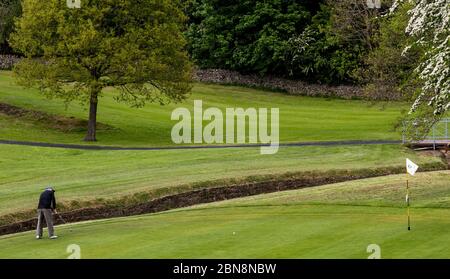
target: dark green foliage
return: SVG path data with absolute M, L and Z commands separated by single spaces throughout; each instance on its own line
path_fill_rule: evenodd
M 11 53 L 11 49 L 8 43 L 8 39 L 10 34 L 13 30 L 14 22 L 14 18 L 20 16 L 22 11 L 21 6 L 21 0 L 1 0 L 0 5 L 0 53 Z
M 320 11 L 313 17 L 310 25 L 300 34 L 289 39 L 289 47 L 286 60 L 290 77 L 298 78 L 327 83 L 339 83 L 350 80 L 350 75 L 353 70 L 358 67 L 360 59 L 360 54 L 363 48 L 360 44 L 350 44 L 343 41 L 333 32 L 333 25 L 331 20 L 332 14 L 332 10 L 330 6 L 326 5 L 322 5 Z
M 283 0 L 268 1 L 248 0 L 240 1 L 194 0 L 191 4 L 189 10 L 191 21 L 187 34 L 190 44 L 190 51 L 198 66 L 205 68 L 221 68 L 235 70 L 245 73 L 278 74 L 287 74 L 286 55 L 290 46 L 289 39 L 304 30 L 309 24 L 317 6 L 317 1 L 305 1 Z
M 361 59 L 361 54 L 366 46 L 362 43 L 346 42 L 342 40 L 334 33 L 332 20 L 334 10 L 324 1 L 306 1 L 284 0 L 269 1 L 253 0 L 237 1 L 193 0 L 189 7 L 190 23 L 187 34 L 190 53 L 200 68 L 218 68 L 238 71 L 245 74 L 254 73 L 265 75 L 269 74 L 284 77 L 327 83 L 338 83 L 350 80 L 351 73 L 357 68 Z
M 419 86 L 414 78 L 414 70 L 418 65 L 422 51 L 417 45 L 405 52 L 405 47 L 411 44 L 410 38 L 404 33 L 409 19 L 408 11 L 412 6 L 409 4 L 403 4 L 396 12 L 386 17 L 380 18 L 380 27 L 379 32 L 375 38 L 377 45 L 374 49 L 365 56 L 365 60 L 363 66 L 358 70 L 357 75 L 361 83 L 365 84 L 366 93 L 372 96 L 377 95 L 383 96 L 388 100 L 390 96 L 397 97 L 395 96 L 413 97 L 414 93 Z

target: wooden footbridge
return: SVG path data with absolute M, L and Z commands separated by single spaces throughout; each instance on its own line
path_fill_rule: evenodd
M 437 150 L 438 149 L 443 149 L 447 151 L 450 150 L 450 118 L 445 118 L 436 123 L 431 129 L 428 135 L 424 137 L 420 140 L 407 140 L 407 136 L 404 130 L 403 135 L 403 144 L 411 146 L 412 148 L 429 149 Z

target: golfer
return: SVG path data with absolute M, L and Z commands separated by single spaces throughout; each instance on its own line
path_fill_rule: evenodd
M 54 234 L 53 219 L 53 213 L 57 214 L 56 210 L 56 206 L 55 191 L 52 187 L 48 187 L 41 193 L 38 206 L 38 220 L 36 234 L 36 239 L 41 239 L 43 235 L 44 217 L 48 228 L 48 232 L 50 239 L 55 239 L 58 237 Z

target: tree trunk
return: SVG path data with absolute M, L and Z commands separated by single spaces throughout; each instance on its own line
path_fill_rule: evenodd
M 83 141 L 96 141 L 96 123 L 98 99 L 98 90 L 93 90 L 91 91 L 90 100 L 90 106 L 89 115 L 88 128 L 86 136 Z

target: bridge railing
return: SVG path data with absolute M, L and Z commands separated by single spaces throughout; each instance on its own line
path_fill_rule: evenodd
M 422 130 L 417 129 L 412 132 L 408 131 L 408 127 L 411 127 L 411 122 L 404 122 L 403 125 L 403 139 L 402 137 L 403 144 L 410 143 L 407 138 L 412 138 L 412 133 L 415 133 L 414 137 L 418 139 L 411 143 L 418 143 L 429 144 L 433 146 L 433 149 L 436 149 L 437 146 L 441 144 L 446 144 L 450 143 L 450 118 L 444 118 L 439 121 L 433 125 L 426 135 L 421 135 Z

